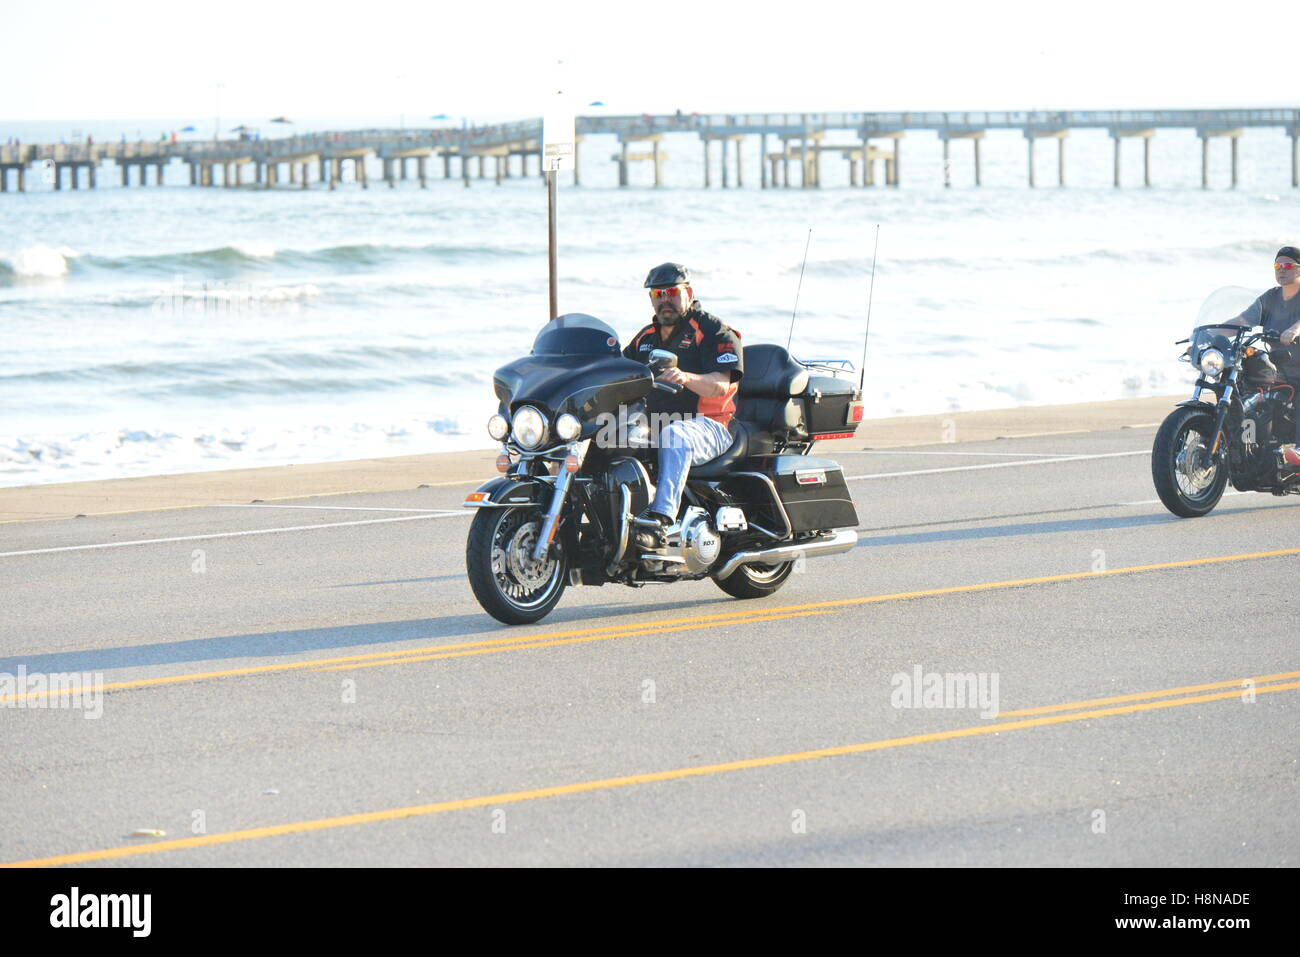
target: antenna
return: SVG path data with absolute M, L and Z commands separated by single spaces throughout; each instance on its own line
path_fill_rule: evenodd
M 864 335 L 864 344 L 859 388 L 860 392 L 864 388 L 865 374 L 865 366 L 872 304 L 878 247 L 880 226 L 876 225 L 875 241 L 873 249 L 871 277 L 869 291 L 866 331 Z
M 801 270 L 797 287 L 794 308 L 792 312 L 792 319 L 787 344 L 787 351 L 789 350 L 792 339 L 793 331 L 804 272 L 806 268 L 807 256 L 811 238 L 812 229 L 809 227 Z

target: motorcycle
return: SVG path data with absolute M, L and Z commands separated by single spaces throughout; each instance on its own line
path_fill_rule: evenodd
M 1278 369 L 1275 360 L 1288 355 L 1288 347 L 1281 346 L 1276 334 L 1232 322 L 1256 299 L 1256 292 L 1232 286 L 1211 295 L 1202 306 L 1190 337 L 1175 343 L 1189 345 L 1181 359 L 1190 362 L 1198 375 L 1191 398 L 1179 404 L 1159 427 L 1152 451 L 1152 475 L 1160 500 L 1174 514 L 1186 518 L 1206 515 L 1217 505 L 1229 480 L 1237 491 L 1269 492 L 1277 496 L 1300 492 L 1300 474 L 1284 465 L 1278 446 L 1294 438 L 1295 391 Z M 1214 394 L 1215 403 L 1201 398 L 1205 390 Z
M 858 516 L 839 464 L 809 454 L 818 439 L 852 437 L 864 415 L 850 362 L 796 360 L 780 346 L 759 344 L 746 347 L 730 447 L 713 460 L 691 467 L 679 511 L 660 548 L 638 545 L 633 519 L 653 500 L 657 463 L 652 416 L 646 414 L 646 399 L 655 388 L 677 393 L 681 386 L 659 381 L 655 376 L 677 362 L 673 352 L 653 349 L 648 364 L 623 358 L 614 329 L 595 317 L 574 313 L 552 319 L 536 337 L 530 354 L 498 369 L 493 378 L 500 409 L 487 423 L 490 436 L 503 444 L 495 465 L 502 475 L 481 485 L 462 504 L 476 509 L 467 540 L 466 563 L 471 588 L 484 610 L 507 625 L 537 622 L 555 607 L 567 586 L 618 583 L 633 587 L 710 578 L 726 593 L 740 599 L 760 598 L 779 590 L 803 558 L 847 552 L 857 541 Z

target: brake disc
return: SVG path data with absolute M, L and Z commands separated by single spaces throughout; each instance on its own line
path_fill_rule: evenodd
M 530 591 L 540 588 L 549 580 L 553 570 L 554 560 L 547 558 L 535 560 L 530 556 L 537 539 L 539 531 L 537 521 L 530 521 L 517 529 L 506 546 L 505 551 L 507 568 L 510 576 Z

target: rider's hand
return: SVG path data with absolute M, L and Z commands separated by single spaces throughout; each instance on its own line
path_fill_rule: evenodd
M 675 367 L 669 367 L 662 372 L 656 377 L 661 381 L 671 384 L 686 386 L 693 375 Z
M 1282 345 L 1289 346 L 1296 342 L 1297 338 L 1297 333 L 1290 330 L 1287 330 L 1280 333 L 1279 340 Z

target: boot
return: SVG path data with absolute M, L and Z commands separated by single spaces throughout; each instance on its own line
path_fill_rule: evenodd
M 667 543 L 666 529 L 674 522 L 671 518 L 660 513 L 648 509 L 632 520 L 638 530 L 635 537 L 636 544 L 641 548 L 649 550 L 656 550 L 664 548 Z

